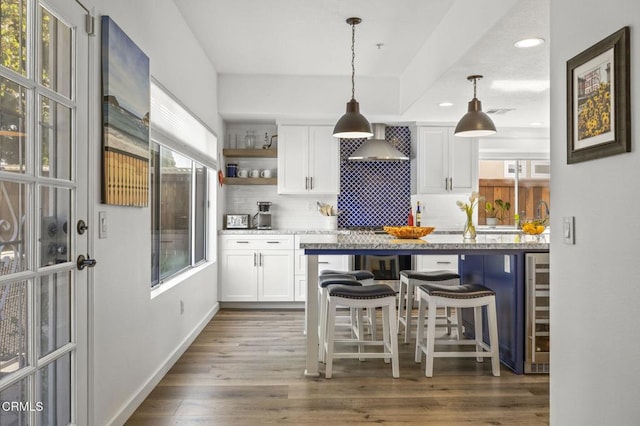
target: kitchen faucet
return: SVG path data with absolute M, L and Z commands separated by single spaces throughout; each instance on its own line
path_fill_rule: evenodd
M 544 200 L 540 200 L 537 205 L 536 210 L 536 216 L 540 218 L 541 216 L 541 205 L 544 205 L 545 209 L 545 213 L 548 218 L 549 214 L 549 207 L 548 203 Z

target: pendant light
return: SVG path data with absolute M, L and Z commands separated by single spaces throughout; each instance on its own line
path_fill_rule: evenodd
M 486 113 L 482 112 L 481 102 L 476 98 L 476 81 L 482 78 L 482 75 L 472 75 L 466 78 L 470 81 L 473 81 L 474 89 L 474 97 L 468 104 L 468 111 L 457 124 L 454 134 L 460 137 L 476 137 L 487 136 L 496 133 L 496 128 L 490 117 Z
M 355 25 L 361 23 L 361 19 L 356 17 L 347 18 L 346 22 L 352 26 L 352 42 L 351 46 L 352 54 L 351 62 L 352 72 L 351 80 L 352 86 L 352 95 L 351 99 L 346 105 L 346 113 L 339 119 L 334 128 L 333 137 L 354 139 L 357 138 L 368 138 L 373 136 L 370 123 L 359 111 L 359 104 L 355 99 Z

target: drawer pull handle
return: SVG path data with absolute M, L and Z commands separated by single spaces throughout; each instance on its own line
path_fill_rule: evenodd
M 279 241 L 267 241 L 268 244 L 278 244 L 281 242 Z
M 248 241 L 236 241 L 236 243 L 241 244 L 247 244 L 250 242 Z
M 328 264 L 331 262 L 327 261 L 319 261 L 318 264 Z
M 450 264 L 453 262 L 447 261 L 438 261 L 435 263 L 440 264 Z

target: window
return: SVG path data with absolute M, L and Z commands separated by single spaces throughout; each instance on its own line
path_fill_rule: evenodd
M 183 155 L 154 141 L 151 145 L 151 181 L 152 185 L 151 198 L 152 250 L 152 285 L 155 285 L 189 267 L 204 261 L 206 256 L 207 179 L 207 168 Z
M 151 287 L 155 286 L 185 270 L 215 257 L 215 246 L 210 244 L 207 236 L 208 228 L 216 229 L 208 207 L 215 204 L 215 189 L 211 183 L 214 173 L 209 172 L 216 169 L 215 148 L 217 144 L 215 135 L 156 83 L 151 83 L 151 156 L 150 173 L 151 197 L 150 201 L 152 250 L 151 255 Z
M 516 212 L 520 219 L 543 217 L 547 216 L 550 200 L 548 164 L 548 160 L 507 160 L 487 159 L 480 161 L 479 178 L 479 189 L 480 195 L 485 197 L 485 202 L 492 202 L 498 199 L 510 202 L 511 208 L 498 225 L 514 225 Z M 480 208 L 478 212 L 478 223 L 482 225 L 486 224 L 486 216 L 484 208 Z

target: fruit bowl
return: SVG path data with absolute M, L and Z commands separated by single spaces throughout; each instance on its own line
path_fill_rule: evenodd
M 537 235 L 541 234 L 545 231 L 547 222 L 546 219 L 532 219 L 530 220 L 525 220 L 521 222 L 521 228 L 522 232 L 528 235 Z
M 427 227 L 405 226 L 385 226 L 383 228 L 385 232 L 397 238 L 402 239 L 418 239 L 427 235 L 434 231 L 436 227 Z

